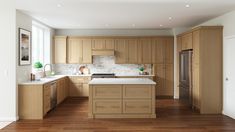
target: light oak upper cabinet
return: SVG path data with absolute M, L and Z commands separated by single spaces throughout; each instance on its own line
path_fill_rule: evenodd
M 192 39 L 192 33 L 190 33 L 192 32 L 188 33 L 182 36 L 182 50 L 186 50 L 194 48 L 193 47 L 193 46 L 192 42 L 193 44 Z
M 54 63 L 57 64 L 65 64 L 66 62 L 66 50 L 67 36 L 55 36 L 54 39 L 53 52 L 54 50 Z
M 128 63 L 131 64 L 137 64 L 138 62 L 138 39 L 129 39 L 127 40 L 128 46 Z
M 174 61 L 174 39 L 172 38 L 169 38 L 165 39 L 165 63 L 168 64 L 172 64 Z
M 165 39 L 163 38 L 154 38 L 152 42 L 153 42 L 152 45 L 152 62 L 155 64 L 162 64 L 166 61 L 164 61 L 165 57 Z
M 115 40 L 110 38 L 96 38 L 98 39 L 93 39 L 92 42 L 92 50 L 114 50 L 114 44 Z
M 83 49 L 82 44 L 82 40 L 81 40 L 77 38 L 69 38 L 68 41 L 68 63 L 81 63 L 82 61 L 82 47 Z
M 87 64 L 91 64 L 92 62 L 92 55 L 90 54 L 92 54 L 91 50 L 92 46 L 91 48 L 92 40 L 90 39 L 82 39 L 83 45 L 82 52 L 83 50 L 82 55 L 82 63 Z
M 152 39 L 150 38 L 141 38 L 139 41 L 139 48 L 141 48 L 141 53 L 140 51 L 141 56 L 140 54 L 141 59 L 140 59 L 143 65 L 144 64 L 151 64 L 152 62 Z
M 120 64 L 124 64 L 128 62 L 128 47 L 127 40 L 125 39 L 116 39 L 115 42 L 115 63 Z
M 68 63 L 83 63 L 87 64 L 92 63 L 91 46 L 92 42 L 91 39 L 87 38 L 83 38 L 69 37 L 68 42 Z

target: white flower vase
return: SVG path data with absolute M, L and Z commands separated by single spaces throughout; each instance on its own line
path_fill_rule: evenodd
M 39 81 L 42 77 L 43 79 L 44 73 L 42 68 L 37 68 L 35 71 L 35 80 L 38 80 Z

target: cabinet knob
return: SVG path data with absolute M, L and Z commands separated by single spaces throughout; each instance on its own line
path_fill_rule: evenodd
M 228 81 L 229 81 L 228 77 L 226 77 L 225 80 Z

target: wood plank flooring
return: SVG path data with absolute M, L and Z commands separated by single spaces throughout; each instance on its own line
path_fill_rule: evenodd
M 221 132 L 227 131 L 230 132 L 235 132 L 235 120 L 225 116 L 221 115 L 201 115 L 197 112 L 193 112 L 188 106 L 183 104 L 177 100 L 169 99 L 158 99 L 156 102 L 157 119 L 87 119 L 88 105 L 88 99 L 80 98 L 69 98 L 60 105 L 46 116 L 44 120 L 21 120 L 13 123 L 8 126 L 0 131 L 7 132 L 59 132 L 157 132 L 155 131 L 164 132 Z

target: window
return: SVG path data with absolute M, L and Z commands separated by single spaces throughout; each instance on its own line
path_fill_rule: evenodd
M 44 65 L 50 63 L 50 48 L 51 50 L 50 43 L 50 30 L 49 28 L 42 25 L 34 21 L 33 20 L 32 27 L 32 64 L 33 64 L 38 61 L 39 61 Z

